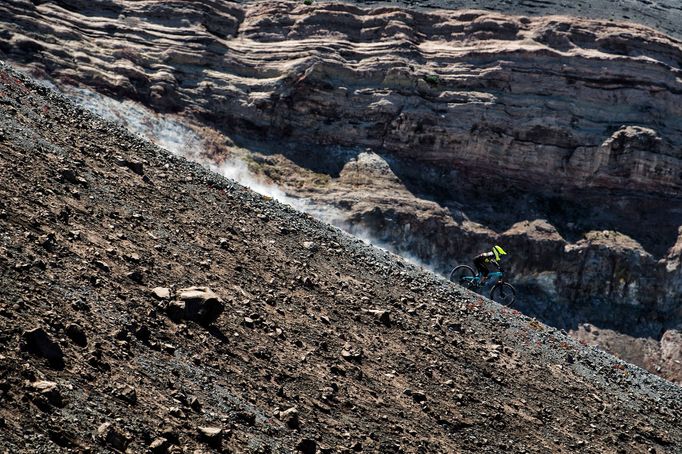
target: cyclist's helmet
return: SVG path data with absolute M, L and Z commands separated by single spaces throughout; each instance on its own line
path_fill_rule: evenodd
M 495 245 L 492 250 L 492 251 L 495 255 L 496 262 L 497 261 L 499 261 L 501 255 L 505 255 L 507 254 L 501 246 L 497 245 Z

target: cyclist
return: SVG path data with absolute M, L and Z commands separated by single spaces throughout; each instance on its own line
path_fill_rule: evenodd
M 473 262 L 480 275 L 482 276 L 480 285 L 483 286 L 486 282 L 489 272 L 488 264 L 494 264 L 498 270 L 501 269 L 500 263 L 502 255 L 508 254 L 499 245 L 495 245 L 492 250 L 483 253 L 474 258 Z

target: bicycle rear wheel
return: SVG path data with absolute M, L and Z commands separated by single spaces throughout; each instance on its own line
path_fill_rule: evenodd
M 516 292 L 514 288 L 511 284 L 505 282 L 496 284 L 491 290 L 490 295 L 490 299 L 504 306 L 510 307 L 515 301 L 516 296 Z
M 449 276 L 449 280 L 470 289 L 476 287 L 474 280 L 476 274 L 472 268 L 466 265 L 459 265 L 452 270 Z

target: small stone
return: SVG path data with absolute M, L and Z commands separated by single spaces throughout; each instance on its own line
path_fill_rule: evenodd
M 188 402 L 189 406 L 195 411 L 200 411 L 202 406 L 200 401 L 199 401 L 197 397 L 193 396 L 188 400 Z
M 117 157 L 115 163 L 122 167 L 126 167 L 136 174 L 142 176 L 144 173 L 144 166 L 142 162 L 138 161 L 131 160 L 125 159 L 121 157 Z
M 177 431 L 171 426 L 168 425 L 162 429 L 160 436 L 166 439 L 171 443 L 174 444 L 179 444 L 179 435 Z
M 126 254 L 122 257 L 126 260 L 133 263 L 139 263 L 141 260 L 141 258 L 139 254 L 137 253 L 129 253 L 131 254 Z
M 78 182 L 76 172 L 72 169 L 64 168 L 59 170 L 60 178 L 60 180 L 68 182 L 74 184 Z
M 77 345 L 81 347 L 87 347 L 87 337 L 83 328 L 73 322 L 66 327 L 65 332 L 68 337 Z
M 303 248 L 312 252 L 314 252 L 318 250 L 318 247 L 316 243 L 311 241 L 306 241 L 304 242 L 303 243 Z
M 106 262 L 99 260 L 97 260 L 93 262 L 96 267 L 105 272 L 110 272 L 110 267 Z
M 367 309 L 363 311 L 370 314 L 371 314 L 377 318 L 380 322 L 386 326 L 390 326 L 391 322 L 390 316 L 390 312 L 385 310 Z
M 166 352 L 170 354 L 174 354 L 176 350 L 176 346 L 173 345 L 168 343 L 162 343 L 161 346 L 162 349 Z
M 291 429 L 299 429 L 300 425 L 299 413 L 296 407 L 292 407 L 284 411 L 279 412 L 278 416 L 280 420 L 284 422 Z
M 30 384 L 31 388 L 46 398 L 52 405 L 59 406 L 63 404 L 61 393 L 57 384 L 57 383 L 49 381 L 37 381 Z
M 133 282 L 134 282 L 138 284 L 142 284 L 144 281 L 144 275 L 141 270 L 133 270 L 135 271 L 128 272 L 125 276 Z
M 296 447 L 298 451 L 304 454 L 315 454 L 317 450 L 317 444 L 313 439 L 305 438 L 300 440 Z
M 185 419 L 186 415 L 183 410 L 178 407 L 173 407 L 169 408 L 169 414 L 177 418 Z
M 161 300 L 165 300 L 170 299 L 170 289 L 166 287 L 154 287 L 152 290 L 152 295 Z
M 39 241 L 42 247 L 49 252 L 54 252 L 56 248 L 56 238 L 54 233 L 49 233 L 49 234 L 39 237 Z
M 149 446 L 149 450 L 154 454 L 164 454 L 168 452 L 169 445 L 169 441 L 165 438 L 159 437 L 152 441 L 152 442 Z
M 219 445 L 222 439 L 223 433 L 222 428 L 205 426 L 199 426 L 198 429 L 200 439 L 206 442 L 210 445 L 215 446 Z
M 100 442 L 120 451 L 125 451 L 130 441 L 129 437 L 115 427 L 109 422 L 105 422 L 99 426 L 97 433 L 97 437 Z
M 120 389 L 118 393 L 118 397 L 126 401 L 131 404 L 135 404 L 137 401 L 137 396 L 135 388 L 129 385 L 125 385 L 122 389 Z
M 419 403 L 422 402 L 426 401 L 427 399 L 426 395 L 422 392 L 417 391 L 413 391 L 412 394 L 411 394 L 414 401 Z

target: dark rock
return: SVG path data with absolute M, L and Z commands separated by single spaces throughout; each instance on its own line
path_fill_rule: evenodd
M 48 234 L 40 237 L 39 240 L 42 247 L 49 252 L 54 252 L 56 248 L 56 238 L 53 232 Z
M 125 385 L 125 386 L 118 390 L 116 394 L 119 398 L 131 404 L 137 403 L 137 394 L 135 388 L 129 385 Z
M 130 160 L 118 157 L 116 159 L 116 164 L 122 167 L 126 167 L 135 173 L 141 176 L 144 175 L 144 167 L 143 162 Z
M 147 325 L 141 325 L 140 327 L 136 329 L 134 333 L 135 337 L 139 339 L 144 342 L 148 342 L 151 336 L 151 333 Z
M 222 428 L 216 427 L 207 427 L 201 426 L 198 427 L 199 439 L 206 442 L 210 445 L 215 447 L 220 445 L 223 436 L 223 432 Z
M 256 418 L 255 414 L 248 412 L 244 411 L 240 411 L 235 413 L 234 417 L 235 421 L 244 424 L 244 425 L 251 426 L 255 425 Z
M 178 290 L 178 301 L 171 302 L 167 308 L 169 316 L 176 321 L 182 319 L 195 321 L 200 324 L 206 326 L 214 322 L 224 310 L 224 306 L 223 302 L 213 291 L 206 287 L 192 287 Z
M 202 407 L 201 403 L 198 399 L 197 397 L 193 396 L 189 398 L 188 403 L 190 407 L 191 408 L 195 411 L 200 411 Z
M 422 402 L 426 401 L 427 399 L 426 395 L 422 392 L 416 391 L 412 391 L 411 395 L 414 401 L 419 403 Z
M 110 272 L 110 267 L 106 262 L 99 260 L 97 260 L 93 262 L 96 267 L 105 272 Z
M 72 169 L 64 168 L 59 170 L 59 178 L 61 181 L 65 181 L 70 183 L 75 184 L 78 182 L 76 172 Z
M 55 406 L 59 407 L 63 406 L 63 399 L 59 388 L 56 382 L 44 381 L 38 381 L 31 383 L 31 389 L 38 393 L 43 397 L 51 404 Z
M 278 416 L 280 420 L 284 422 L 290 429 L 298 429 L 300 426 L 299 412 L 295 406 L 284 411 L 279 412 Z
M 141 270 L 135 270 L 126 274 L 127 278 L 134 282 L 138 284 L 143 284 L 144 280 L 144 275 Z
M 149 446 L 149 450 L 154 454 L 163 454 L 167 453 L 170 445 L 169 440 L 162 437 L 158 437 L 151 442 Z
M 22 334 L 21 349 L 28 352 L 47 359 L 51 366 L 60 369 L 64 367 L 64 354 L 60 346 L 50 338 L 48 334 L 41 328 L 36 328 L 26 331 Z
M 129 436 L 121 431 L 109 422 L 102 423 L 97 430 L 97 439 L 103 444 L 110 446 L 115 449 L 121 451 L 125 451 L 130 442 Z
M 317 444 L 313 439 L 305 438 L 300 440 L 296 447 L 298 451 L 304 454 L 315 454 L 317 450 Z
M 67 326 L 65 331 L 67 336 L 77 345 L 83 347 L 87 347 L 87 337 L 83 328 L 76 324 L 72 323 Z

